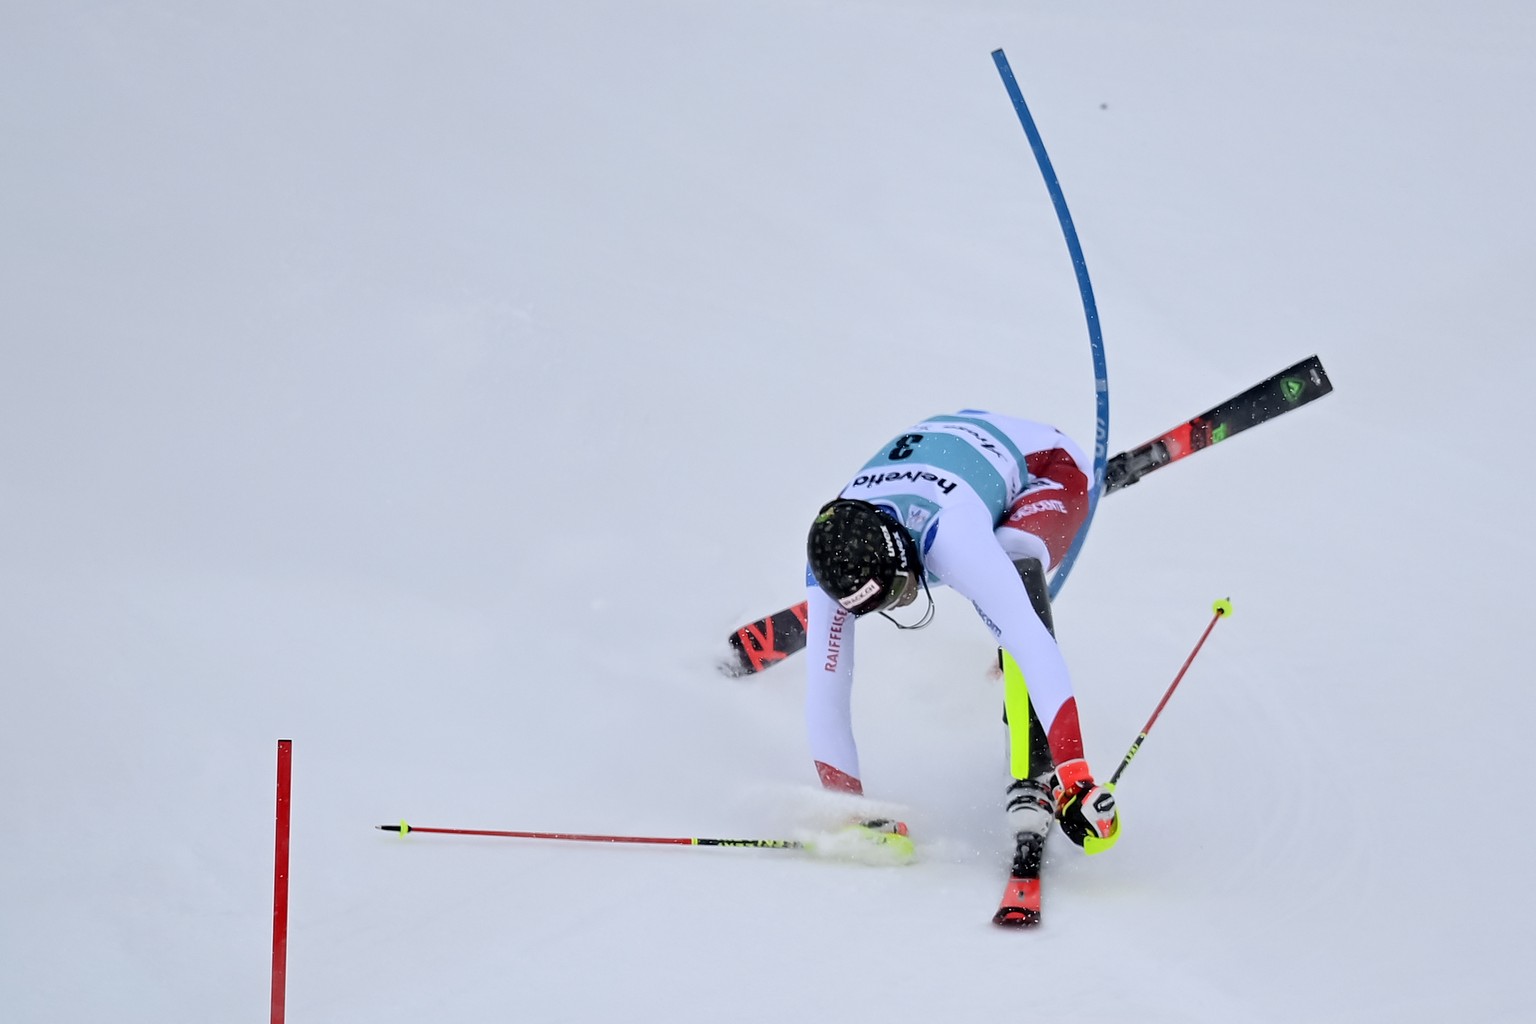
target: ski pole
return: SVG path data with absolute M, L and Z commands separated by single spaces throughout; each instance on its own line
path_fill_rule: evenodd
M 1113 787 L 1134 758 L 1151 729 L 1219 619 L 1231 614 L 1232 608 L 1229 597 L 1215 601 L 1213 605 L 1213 617 L 1170 685 L 1147 722 L 1131 746 L 1128 752 L 1107 784 L 1108 787 Z
M 733 839 L 682 837 L 650 837 L 548 832 L 421 827 L 408 825 L 403 819 L 399 824 L 375 826 L 380 830 L 397 832 L 402 836 L 413 833 L 479 836 L 513 838 L 633 844 L 738 847 L 774 849 L 808 849 L 807 844 L 793 840 L 771 839 Z

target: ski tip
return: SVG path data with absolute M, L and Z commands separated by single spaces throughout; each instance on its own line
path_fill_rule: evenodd
M 1225 617 L 1232 614 L 1232 606 L 1230 598 L 1223 598 L 1215 601 L 1213 605 L 1213 612 L 1218 616 Z
M 740 655 L 734 651 L 721 657 L 716 661 L 716 669 L 722 675 L 728 678 L 741 678 L 752 674 L 752 670 Z

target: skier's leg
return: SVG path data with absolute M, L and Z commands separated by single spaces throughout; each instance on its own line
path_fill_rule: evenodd
M 995 532 L 997 540 L 1015 562 L 1030 557 L 1039 559 L 1047 571 L 1061 561 L 1085 521 L 1088 507 L 1088 476 L 1065 450 L 1056 449 L 1029 456 L 1030 481 L 1024 491 L 1011 505 Z

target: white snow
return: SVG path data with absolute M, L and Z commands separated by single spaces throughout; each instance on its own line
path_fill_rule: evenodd
M 162 3 L 9 5 L 0 20 L 0 1012 L 10 1022 L 264 1020 L 269 1008 L 275 742 L 294 739 L 290 1022 L 655 1020 L 1508 1021 L 1528 1019 L 1530 683 L 1532 302 L 1536 7 L 1512 0 L 1246 4 L 938 2 Z M 1125 838 L 1102 858 L 1052 843 L 1043 929 L 1009 934 L 988 924 L 1007 870 L 1000 694 L 985 627 L 949 592 L 925 634 L 863 629 L 855 712 L 871 804 L 908 820 L 920 854 L 909 867 L 870 867 L 785 852 L 386 835 L 375 824 L 780 839 L 827 828 L 847 807 L 819 792 L 801 732 L 799 663 L 745 682 L 710 667 L 732 627 L 799 598 L 808 518 L 878 443 L 918 417 L 971 405 L 1057 422 L 1091 444 L 1092 376 L 1080 299 L 1050 203 L 989 54 L 1005 47 L 1056 165 L 1093 275 L 1109 354 L 1112 451 L 1133 446 L 1309 353 L 1322 355 L 1337 393 L 1108 498 L 1055 612 L 1098 772 L 1111 772 L 1224 595 L 1234 601 L 1120 786 Z

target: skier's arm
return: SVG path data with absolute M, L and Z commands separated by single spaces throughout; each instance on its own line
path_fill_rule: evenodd
M 839 606 L 811 580 L 807 590 L 807 622 L 805 719 L 810 750 L 823 786 L 831 790 L 862 793 L 857 751 L 851 723 L 851 693 L 853 678 L 855 617 Z

